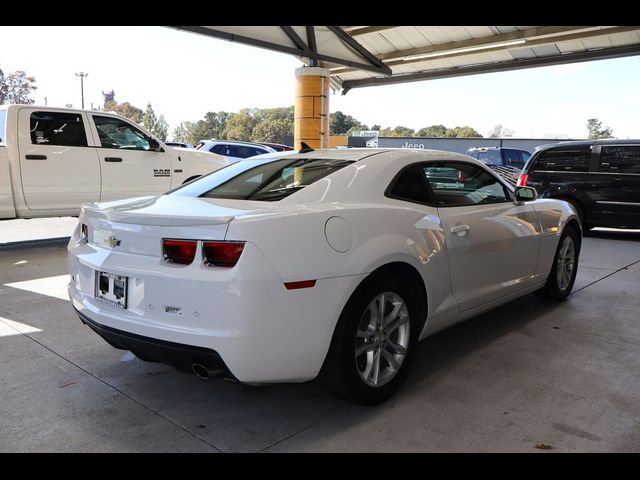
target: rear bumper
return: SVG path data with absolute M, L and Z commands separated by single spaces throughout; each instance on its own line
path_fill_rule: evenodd
M 319 372 L 329 347 L 335 326 L 345 303 L 364 275 L 319 279 L 314 287 L 297 290 L 286 290 L 282 280 L 259 250 L 248 241 L 238 264 L 232 269 L 206 267 L 196 262 L 184 267 L 167 264 L 160 257 L 116 251 L 80 241 L 75 231 L 68 245 L 70 275 L 69 295 L 72 305 L 90 327 L 116 348 L 125 348 L 146 357 L 185 368 L 193 353 L 215 352 L 223 361 L 231 375 L 241 382 L 252 383 L 303 382 L 313 379 Z M 128 277 L 127 309 L 117 308 L 95 298 L 95 271 L 102 271 Z M 184 347 L 192 353 L 175 355 L 167 353 Z M 146 355 L 150 343 L 170 348 L 157 349 Z
M 130 351 L 144 361 L 159 362 L 171 365 L 182 371 L 191 371 L 194 363 L 204 365 L 209 368 L 220 368 L 232 376 L 220 356 L 216 351 L 206 348 L 187 345 L 165 341 L 134 334 L 98 324 L 76 309 L 78 315 L 83 323 L 89 327 L 111 345 L 116 348 Z

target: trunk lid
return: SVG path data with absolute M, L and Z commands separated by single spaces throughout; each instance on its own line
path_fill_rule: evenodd
M 81 222 L 89 226 L 89 242 L 98 246 L 115 251 L 159 257 L 163 256 L 162 239 L 224 240 L 230 222 L 237 216 L 271 213 L 275 211 L 275 206 L 266 202 L 252 202 L 233 200 L 161 195 L 157 197 L 145 197 L 108 202 L 88 204 L 82 206 Z

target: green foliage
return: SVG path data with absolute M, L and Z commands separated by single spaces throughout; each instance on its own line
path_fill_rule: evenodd
M 173 140 L 177 142 L 185 142 L 194 144 L 198 142 L 191 141 L 189 135 L 195 126 L 194 122 L 185 121 L 180 123 L 173 131 Z
M 613 138 L 612 131 L 611 127 L 602 127 L 602 121 L 595 118 L 587 119 L 588 138 L 591 139 L 609 138 Z
M 256 109 L 245 108 L 240 110 L 240 112 L 230 114 L 227 122 L 225 131 L 227 139 L 231 140 L 250 141 L 253 130 L 258 123 L 258 110 Z
M 440 125 L 433 125 L 420 129 L 416 134 L 416 136 L 421 137 L 430 137 L 441 138 L 446 136 L 447 129 L 444 125 L 438 124 Z
M 155 126 L 158 120 L 152 107 L 151 103 L 148 103 L 145 111 L 143 117 L 143 127 L 151 132 Z
M 447 129 L 446 133 L 446 137 L 451 138 L 482 138 L 482 135 L 480 134 L 473 128 L 468 126 L 462 127 L 456 127 L 452 129 Z
M 140 109 L 132 105 L 128 102 L 126 102 L 119 104 L 113 101 L 105 102 L 104 111 L 112 111 L 123 116 L 132 120 L 137 123 L 141 123 L 143 120 L 144 112 Z
M 34 85 L 36 79 L 31 76 L 27 76 L 25 72 L 18 70 L 6 76 L 0 68 L 0 104 L 33 104 L 34 100 L 30 98 L 30 94 L 38 88 Z
M 284 136 L 293 134 L 294 122 L 294 106 L 284 107 L 260 110 L 257 116 L 260 120 L 253 129 L 251 136 L 251 141 L 282 143 Z
M 152 133 L 154 133 L 160 140 L 165 141 L 167 140 L 168 130 L 169 126 L 163 115 L 160 115 Z
M 512 137 L 514 133 L 514 131 L 506 127 L 501 126 L 503 125 L 497 124 L 489 133 L 489 138 L 497 138 Z
M 387 136 L 396 137 L 402 137 L 415 136 L 415 130 L 407 127 L 401 126 L 396 126 L 395 128 L 389 131 L 389 135 Z
M 168 124 L 165 119 L 163 115 L 157 117 L 150 102 L 148 103 L 147 108 L 143 116 L 143 125 L 145 129 L 146 129 L 161 140 L 166 142 L 168 131 Z
M 330 114 L 329 122 L 330 124 L 330 135 L 345 135 L 348 131 L 354 127 L 360 127 L 359 130 L 367 130 L 368 128 L 350 115 L 346 115 L 340 111 L 335 112 Z

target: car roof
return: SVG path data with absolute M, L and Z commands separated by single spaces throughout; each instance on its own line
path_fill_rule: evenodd
M 485 147 L 475 146 L 477 147 L 472 147 L 467 150 L 467 151 L 478 150 L 493 150 L 508 149 L 513 150 L 528 151 L 524 149 L 508 146 L 499 146 L 501 147 L 495 146 L 491 146 Z
M 640 145 L 640 139 L 593 139 L 590 140 L 564 141 L 542 145 L 536 148 L 536 152 L 547 150 L 552 148 L 567 147 L 574 147 L 598 145 L 627 145 L 631 144 L 636 145 Z
M 396 157 L 405 157 L 410 156 L 414 158 L 416 154 L 426 158 L 423 160 L 437 160 L 460 159 L 473 163 L 484 165 L 477 160 L 464 154 L 439 150 L 425 149 L 383 148 L 360 147 L 362 148 L 336 149 L 319 149 L 300 153 L 294 150 L 292 151 L 278 152 L 253 156 L 242 161 L 277 159 L 284 156 L 294 159 L 298 157 L 306 159 L 318 159 L 358 161 L 378 154 L 387 153 L 393 154 Z
M 215 143 L 219 144 L 221 143 L 230 144 L 247 145 L 252 146 L 265 147 L 265 145 L 258 143 L 241 141 L 229 140 L 224 140 L 210 139 L 202 142 L 209 143 Z

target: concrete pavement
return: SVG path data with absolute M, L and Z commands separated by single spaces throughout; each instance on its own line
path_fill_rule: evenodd
M 402 390 L 386 404 L 371 408 L 353 406 L 333 397 L 316 382 L 255 388 L 220 380 L 203 381 L 164 365 L 144 362 L 125 351 L 114 349 L 79 321 L 64 294 L 67 270 L 64 246 L 0 250 L 0 452 L 78 451 L 83 452 L 167 452 L 171 451 L 236 452 L 406 452 L 625 452 L 640 451 L 640 254 L 640 233 L 600 231 L 585 239 L 574 293 L 564 303 L 554 303 L 529 295 L 420 342 L 414 367 Z M 552 450 L 537 450 L 534 445 L 549 444 Z

